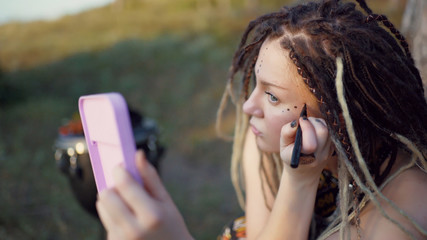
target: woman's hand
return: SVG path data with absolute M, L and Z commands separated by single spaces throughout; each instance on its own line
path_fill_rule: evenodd
M 293 124 L 289 123 L 283 126 L 281 131 L 280 156 L 284 162 L 284 166 L 279 188 L 271 213 L 264 228 L 259 235 L 258 239 L 308 239 L 310 224 L 312 219 L 316 194 L 321 172 L 326 165 L 331 156 L 332 148 L 331 142 L 326 124 L 322 119 L 310 117 L 298 119 L 302 132 L 302 141 L 300 163 L 298 168 L 291 168 L 290 164 L 297 128 L 297 124 Z
M 297 129 L 297 126 L 290 126 L 293 124 L 287 124 L 283 126 L 281 134 L 280 155 L 285 165 L 285 171 L 289 174 L 296 176 L 301 176 L 302 178 L 306 178 L 312 176 L 315 178 L 319 175 L 326 165 L 331 156 L 333 151 L 331 142 L 326 124 L 323 119 L 311 117 L 307 118 L 299 118 L 299 122 L 302 132 L 302 141 L 300 163 L 298 169 L 293 169 L 289 167 L 294 146 L 295 137 Z
M 136 155 L 136 164 L 143 181 L 143 186 L 137 183 L 124 168 L 118 167 L 114 172 L 115 187 L 105 190 L 99 194 L 96 206 L 102 222 L 107 231 L 108 239 L 192 239 L 186 227 L 182 217 L 163 185 L 155 169 L 147 161 L 142 151 L 138 151 Z

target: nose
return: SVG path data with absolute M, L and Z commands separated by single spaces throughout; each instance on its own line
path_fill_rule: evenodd
M 254 90 L 248 99 L 247 99 L 243 105 L 243 111 L 247 114 L 258 118 L 262 118 L 263 116 L 263 111 L 261 105 L 260 101 L 259 103 L 260 98 L 255 89 L 255 92 Z

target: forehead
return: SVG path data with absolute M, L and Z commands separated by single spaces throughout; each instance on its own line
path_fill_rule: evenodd
M 258 79 L 271 83 L 276 85 L 285 87 L 291 83 L 294 84 L 299 84 L 303 81 L 299 81 L 300 77 L 297 72 L 297 68 L 291 60 L 289 56 L 289 50 L 285 49 L 281 46 L 281 39 L 279 38 L 271 39 L 267 38 L 264 42 L 261 47 L 255 67 L 255 72 Z

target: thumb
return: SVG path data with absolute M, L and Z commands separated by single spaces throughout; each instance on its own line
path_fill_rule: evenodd
M 295 120 L 291 122 L 284 125 L 283 126 L 281 130 L 280 146 L 282 150 L 283 149 L 290 145 L 294 143 L 297 129 L 298 124 L 298 120 Z
M 291 122 L 284 125 L 283 126 L 281 130 L 281 147 L 285 147 L 289 145 L 295 141 L 295 137 L 297 129 L 298 124 L 298 120 L 295 120 Z
M 286 162 L 290 162 L 291 154 L 292 156 L 292 151 L 294 144 L 297 129 L 298 121 L 299 120 L 295 120 L 290 123 L 284 124 L 281 130 L 280 143 L 280 153 L 282 160 Z
M 164 186 L 158 174 L 156 169 L 150 164 L 146 158 L 144 152 L 141 150 L 137 150 L 135 158 L 135 162 L 139 173 L 140 173 L 143 183 L 145 189 L 152 197 L 161 201 L 166 200 L 170 197 Z

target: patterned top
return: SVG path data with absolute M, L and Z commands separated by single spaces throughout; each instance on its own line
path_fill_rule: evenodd
M 328 225 L 334 219 L 337 208 L 338 185 L 338 181 L 332 174 L 329 170 L 324 170 L 321 176 L 317 192 L 315 205 L 314 218 L 316 222 L 316 233 L 318 234 L 325 229 Z M 246 240 L 246 221 L 245 216 L 241 216 L 241 217 L 234 219 L 229 225 L 225 226 L 221 235 L 216 240 Z
M 218 237 L 218 240 L 242 240 L 246 239 L 246 220 L 244 216 L 237 218 L 224 228 L 222 235 Z

